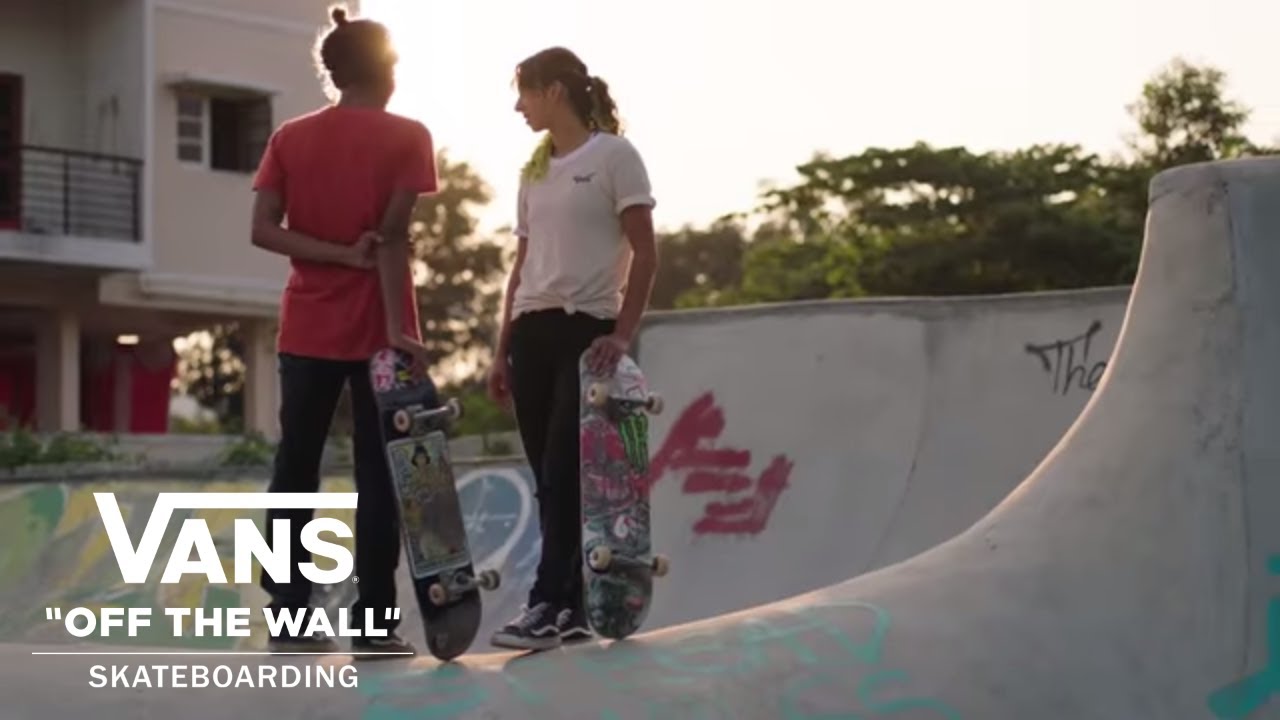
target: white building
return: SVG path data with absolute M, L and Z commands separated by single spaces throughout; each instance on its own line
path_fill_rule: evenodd
M 87 429 L 110 432 L 162 432 L 167 414 L 173 338 L 219 321 L 240 320 L 248 329 L 246 426 L 276 436 L 275 315 L 288 261 L 250 245 L 251 178 L 270 131 L 282 120 L 326 102 L 311 49 L 328 22 L 326 0 L 3 0 L 0 27 L 0 406 L 44 431 Z

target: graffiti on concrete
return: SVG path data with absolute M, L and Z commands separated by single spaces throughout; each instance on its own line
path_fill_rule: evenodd
M 109 607 L 149 607 L 159 617 L 165 607 L 216 609 L 262 606 L 267 598 L 257 585 L 210 584 L 203 575 L 187 575 L 177 584 L 161 585 L 163 565 L 158 563 L 145 584 L 124 584 L 93 499 L 93 492 L 115 492 L 131 538 L 139 538 L 159 491 L 190 490 L 190 482 L 120 482 L 81 484 L 42 483 L 17 486 L 0 493 L 0 639 L 63 643 L 68 638 L 58 625 L 44 622 L 44 607 L 85 607 L 96 611 Z M 469 543 L 481 566 L 503 568 L 504 579 L 510 577 L 506 567 L 524 562 L 527 545 L 536 544 L 537 524 L 527 469 L 513 467 L 481 467 L 460 474 L 457 480 Z M 175 638 L 169 627 L 160 623 L 137 636 L 106 639 L 133 644 L 214 648 L 259 646 L 265 637 L 265 627 L 254 625 L 252 638 L 223 638 L 191 634 Z M 219 557 L 233 558 L 232 528 L 235 518 L 246 517 L 243 510 L 177 510 L 162 542 L 161 553 L 168 553 L 185 518 L 198 516 L 208 522 Z M 357 588 L 350 583 L 314 586 L 313 602 L 325 608 L 331 618 L 354 602 Z M 262 491 L 260 483 L 232 481 L 199 484 L 201 492 Z M 321 510 L 315 514 L 354 523 L 353 510 Z M 350 479 L 326 480 L 325 490 L 350 491 Z M 333 541 L 351 548 L 353 539 L 340 538 Z M 252 516 L 261 531 L 263 520 L 260 514 Z
M 766 528 L 771 514 L 783 490 L 787 487 L 794 462 L 783 454 L 775 455 L 756 479 L 747 474 L 753 458 L 750 450 L 716 445 L 725 429 L 725 417 L 712 392 L 708 391 L 696 398 L 674 422 L 665 440 L 651 462 L 650 481 L 656 483 L 669 473 L 683 473 L 682 491 L 686 494 L 716 494 L 722 498 L 706 503 L 703 515 L 696 521 L 693 529 L 696 534 L 758 534 Z
M 585 688 L 589 696 L 610 698 L 590 715 L 605 720 L 664 717 L 729 719 L 748 714 L 802 720 L 890 717 L 909 711 L 914 719 L 960 720 L 960 713 L 941 700 L 912 694 L 910 674 L 885 662 L 884 647 L 891 623 L 887 610 L 864 602 L 835 600 L 813 607 L 768 613 L 703 632 L 689 632 L 675 640 L 650 643 L 618 643 L 586 648 L 570 656 L 546 656 L 508 662 L 500 674 L 471 672 L 456 664 L 433 669 L 361 674 L 360 692 L 368 699 L 362 720 L 449 719 L 463 717 L 488 717 L 487 706 L 519 711 L 521 717 L 558 716 L 567 703 L 564 688 Z M 773 694 L 760 692 L 775 678 L 779 681 Z
M 1280 635 L 1280 597 L 1275 597 L 1268 603 L 1267 618 L 1267 666 L 1260 671 L 1220 689 L 1210 695 L 1207 704 L 1214 717 L 1220 720 L 1244 720 L 1255 717 L 1254 713 L 1265 707 L 1274 700 L 1280 703 Z M 1268 568 L 1271 575 L 1280 577 L 1280 554 L 1268 558 Z
M 1107 359 L 1094 360 L 1093 338 L 1102 328 L 1101 321 L 1095 319 L 1083 334 L 1070 338 L 1039 345 L 1029 343 L 1025 344 L 1025 351 L 1039 359 L 1045 372 L 1051 376 L 1053 393 L 1065 395 L 1073 388 L 1091 392 L 1096 388 L 1107 366 Z

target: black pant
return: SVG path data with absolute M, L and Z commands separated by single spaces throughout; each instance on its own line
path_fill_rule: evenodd
M 613 332 L 614 321 L 578 313 L 570 314 L 560 310 L 543 310 L 520 315 L 512 323 L 510 342 L 511 391 L 522 442 L 536 482 L 542 549 L 536 579 L 528 598 L 530 605 L 545 601 L 559 608 L 582 603 L 584 591 L 581 564 L 581 542 L 579 464 L 579 358 L 595 338 Z
M 374 627 L 390 631 L 400 623 L 387 618 L 387 610 L 396 607 L 395 573 L 400 555 L 399 521 L 388 463 L 380 437 L 379 420 L 366 361 L 339 361 L 281 354 L 278 358 L 282 399 L 280 411 L 281 437 L 277 450 L 269 492 L 318 492 L 320 483 L 319 467 L 324 446 L 344 384 L 350 384 L 354 432 L 355 487 L 359 497 L 355 518 L 354 574 L 358 577 L 358 599 L 352 608 L 351 626 L 365 630 L 365 608 L 372 608 Z M 266 520 L 266 538 L 273 545 L 273 519 L 288 518 L 291 532 L 291 583 L 277 584 L 263 571 L 260 584 L 272 598 L 271 608 L 294 610 L 309 607 L 312 583 L 298 571 L 298 564 L 311 561 L 310 553 L 301 545 L 301 527 L 313 518 L 314 510 L 268 510 Z M 337 630 L 337 617 L 328 618 Z

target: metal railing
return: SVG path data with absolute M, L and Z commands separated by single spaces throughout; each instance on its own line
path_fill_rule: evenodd
M 141 199 L 142 161 L 133 158 L 38 146 L 0 146 L 0 229 L 9 228 L 36 235 L 59 235 L 137 241 L 141 238 Z

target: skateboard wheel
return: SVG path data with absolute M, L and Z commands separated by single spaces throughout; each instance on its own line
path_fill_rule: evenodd
M 598 572 L 606 571 L 611 563 L 612 557 L 611 549 L 606 546 L 596 546 L 590 552 L 588 558 L 588 563 L 591 568 Z
M 460 402 L 455 398 L 451 398 L 446 402 L 449 412 L 449 418 L 452 420 L 456 420 L 461 418 L 463 414 L 463 408 Z
M 594 382 L 588 387 L 587 394 L 587 400 L 589 404 L 598 407 L 603 406 L 607 400 L 608 396 L 608 388 L 607 384 L 599 382 Z
M 438 606 L 445 604 L 448 598 L 445 588 L 439 584 L 432 584 L 428 590 L 428 597 L 431 602 Z
M 481 572 L 477 580 L 479 587 L 491 591 L 498 588 L 501 582 L 500 575 L 497 571 L 490 569 Z
M 669 569 L 669 561 L 664 555 L 657 555 L 653 557 L 651 566 L 652 568 L 652 573 L 654 577 L 662 577 L 666 575 Z
M 411 426 L 412 419 L 409 413 L 405 410 L 401 409 L 396 411 L 393 417 L 393 424 L 396 430 L 400 432 L 407 432 Z
M 663 398 L 660 394 L 651 392 L 646 400 L 646 410 L 651 414 L 656 415 L 661 413 L 664 406 Z

